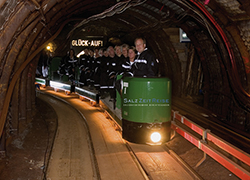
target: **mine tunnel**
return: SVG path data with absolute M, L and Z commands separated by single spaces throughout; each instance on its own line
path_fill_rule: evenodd
M 249 55 L 250 47 L 250 3 L 246 0 L 142 0 L 126 0 L 122 1 L 116 0 L 30 0 L 26 1 L 14 0 L 1 0 L 0 5 L 0 97 L 0 117 L 1 151 L 5 151 L 7 142 L 10 137 L 18 134 L 31 115 L 32 109 L 36 104 L 35 84 L 36 69 L 41 53 L 49 43 L 53 48 L 53 57 L 63 57 L 70 48 L 75 48 L 77 54 L 83 47 L 83 41 L 101 40 L 98 46 L 114 45 L 124 43 L 133 45 L 136 36 L 143 36 L 147 41 L 147 47 L 153 51 L 160 64 L 160 76 L 170 78 L 172 82 L 172 96 L 180 98 L 184 101 L 189 101 L 210 111 L 219 123 L 233 131 L 249 138 L 250 118 L 249 76 L 250 68 Z

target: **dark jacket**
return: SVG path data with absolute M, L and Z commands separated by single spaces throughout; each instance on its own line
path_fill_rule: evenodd
M 134 77 L 153 77 L 157 76 L 158 63 L 157 62 L 154 55 L 146 48 L 143 52 L 139 54 L 139 52 L 137 55 L 131 69 L 133 73 Z

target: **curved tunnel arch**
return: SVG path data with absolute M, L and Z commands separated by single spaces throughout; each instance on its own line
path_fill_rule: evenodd
M 32 89 L 35 77 L 35 68 L 39 58 L 39 53 L 45 46 L 50 41 L 60 37 L 60 32 L 65 36 L 67 33 L 67 38 L 84 26 L 91 26 L 97 28 L 101 26 L 105 31 L 107 37 L 111 37 L 115 34 L 123 33 L 123 42 L 126 39 L 130 41 L 139 34 L 145 35 L 148 43 L 148 47 L 154 51 L 161 64 L 161 74 L 165 75 L 171 78 L 173 82 L 173 95 L 181 97 L 187 95 L 182 90 L 189 87 L 184 87 L 185 75 L 182 71 L 183 69 L 176 47 L 167 31 L 168 28 L 181 28 L 187 33 L 195 48 L 195 52 L 194 62 L 202 65 L 203 80 L 202 84 L 206 93 L 204 95 L 203 106 L 209 109 L 214 113 L 223 119 L 228 118 L 230 122 L 235 120 L 237 114 L 241 114 L 239 124 L 244 121 L 244 130 L 248 131 L 250 124 L 248 119 L 249 107 L 249 96 L 246 92 L 249 88 L 249 74 L 246 73 L 247 64 L 250 56 L 240 37 L 237 23 L 233 25 L 229 23 L 230 19 L 228 19 L 223 22 L 218 18 L 213 10 L 217 1 L 211 1 L 211 6 L 207 7 L 200 2 L 191 0 L 187 1 L 170 0 L 156 1 L 151 0 L 145 1 L 133 1 L 117 2 L 113 0 L 99 1 L 80 0 L 70 1 L 52 0 L 54 1 L 39 1 L 33 0 L 25 2 L 21 2 L 16 0 L 10 1 L 7 0 L 0 4 L 1 15 L 7 17 L 2 21 L 1 19 L 0 30 L 0 71 L 1 75 L 0 80 L 1 87 L 0 94 L 0 98 L 4 100 L 0 102 L 1 117 L 0 118 L 0 134 L 2 134 L 6 120 L 9 118 L 8 113 L 12 115 L 12 129 L 18 129 L 20 119 L 25 119 L 28 115 L 27 110 L 30 110 L 35 102 L 35 93 Z M 65 46 L 59 46 L 58 52 L 65 50 Z M 199 72 L 195 69 L 196 76 Z M 71 31 L 73 27 L 76 31 Z M 209 13 L 213 13 L 214 17 Z M 59 27 L 64 31 L 60 31 Z

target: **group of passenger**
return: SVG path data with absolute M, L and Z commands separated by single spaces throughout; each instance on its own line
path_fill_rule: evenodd
M 68 76 L 69 80 L 72 82 L 76 79 L 76 75 L 78 64 L 78 58 L 77 58 L 73 49 L 70 49 L 70 51 L 68 51 L 66 56 L 62 58 L 58 71 L 58 74 L 62 77 L 64 75 Z
M 117 83 L 117 76 L 120 75 L 123 77 L 127 76 L 142 77 L 156 77 L 158 72 L 158 63 L 154 56 L 146 47 L 146 40 L 143 38 L 135 38 L 135 46 L 130 46 L 126 44 L 113 46 L 110 46 L 106 48 L 95 49 L 93 50 L 88 48 L 84 49 L 84 54 L 79 57 L 79 59 L 75 56 L 73 48 L 70 50 L 68 55 L 64 58 L 62 60 L 59 70 L 59 74 L 63 75 L 64 74 L 68 75 L 70 81 L 74 82 L 73 81 L 77 79 L 76 74 L 79 68 L 80 77 L 79 80 L 79 86 L 90 86 L 88 87 L 93 88 L 98 89 L 102 99 L 106 95 L 104 94 L 109 94 L 112 102 L 115 98 L 116 94 L 116 89 L 119 88 L 119 83 Z

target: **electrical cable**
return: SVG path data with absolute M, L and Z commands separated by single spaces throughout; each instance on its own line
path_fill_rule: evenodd
M 102 13 L 94 15 L 82 21 L 75 27 L 70 31 L 67 37 L 68 38 L 70 37 L 73 32 L 74 31 L 78 28 L 79 28 L 85 24 L 91 21 L 93 21 L 113 16 L 114 14 L 118 14 L 122 13 L 126 10 L 131 7 L 137 6 L 146 2 L 146 0 L 140 1 L 142 0 L 138 0 L 134 2 L 133 0 L 127 0 L 129 1 L 121 2 L 120 2 L 109 8 L 102 12 Z

